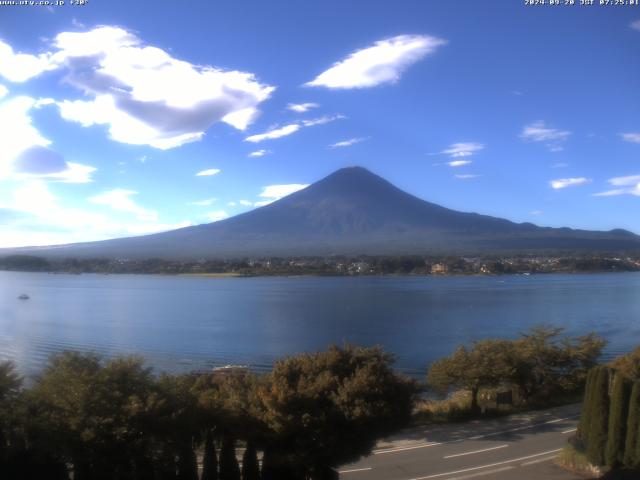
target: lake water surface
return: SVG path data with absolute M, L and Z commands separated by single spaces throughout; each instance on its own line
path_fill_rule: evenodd
M 570 335 L 595 331 L 608 339 L 607 356 L 631 350 L 640 343 L 640 273 L 509 276 L 440 277 L 298 277 L 214 278 L 138 275 L 78 275 L 0 272 L 0 359 L 13 359 L 24 373 L 37 373 L 51 353 L 68 349 L 91 350 L 108 356 L 116 354 L 142 354 L 157 370 L 182 371 L 231 364 L 247 364 L 258 370 L 267 370 L 278 356 L 326 348 L 327 344 L 346 341 L 362 345 L 381 345 L 398 356 L 397 367 L 407 373 L 422 376 L 428 363 L 451 352 L 459 344 L 486 337 L 512 338 L 536 324 L 564 325 Z M 24 292 L 31 297 L 26 301 L 16 298 Z

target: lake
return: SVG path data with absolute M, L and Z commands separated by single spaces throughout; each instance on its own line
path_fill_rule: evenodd
M 536 324 L 562 325 L 570 335 L 594 331 L 608 339 L 607 357 L 628 351 L 640 344 L 640 273 L 509 276 L 411 277 L 294 277 L 216 278 L 140 275 L 75 275 L 11 272 L 0 272 L 0 359 L 13 359 L 24 374 L 37 373 L 51 353 L 68 349 L 91 350 L 107 356 L 119 354 L 141 354 L 155 369 L 176 372 L 232 364 L 246 364 L 257 370 L 268 370 L 276 358 L 297 352 L 323 349 L 330 343 L 350 342 L 361 345 L 380 345 L 397 355 L 398 370 L 421 377 L 430 361 L 451 353 L 457 345 L 486 337 L 512 338 Z M 26 292 L 30 300 L 16 298 Z

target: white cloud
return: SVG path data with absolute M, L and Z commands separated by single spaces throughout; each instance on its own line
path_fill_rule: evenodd
M 261 149 L 260 150 L 254 151 L 248 154 L 249 157 L 255 158 L 264 156 L 272 152 L 268 151 L 270 150 Z
M 456 160 L 448 162 L 445 164 L 451 167 L 459 167 L 467 165 L 472 163 L 472 161 L 470 160 Z
M 630 175 L 632 176 L 615 177 L 608 180 L 611 185 L 618 186 L 626 186 L 635 185 L 640 183 L 640 175 Z
M 19 53 L 15 53 L 10 45 L 0 41 L 0 75 L 12 82 L 20 83 L 39 75 L 45 71 L 55 69 L 55 65 L 51 63 L 50 54 L 41 54 L 37 56 Z
M 543 211 L 539 210 L 534 210 L 530 212 L 529 211 L 530 215 L 537 216 L 542 215 L 543 213 Z
M 290 124 L 279 128 L 273 129 L 261 134 L 256 134 L 245 138 L 245 141 L 256 143 L 261 142 L 265 140 L 275 139 L 290 135 L 300 130 L 301 126 L 298 124 Z
M 231 201 L 227 203 L 228 206 L 233 207 L 237 206 L 237 202 L 233 201 Z
M 640 143 L 640 132 L 638 133 L 634 133 L 631 132 L 627 133 L 621 133 L 620 135 L 624 141 L 630 142 L 633 143 Z
M 453 158 L 464 157 L 471 156 L 485 148 L 484 145 L 479 143 L 473 142 L 465 142 L 461 143 L 454 143 L 448 148 L 439 153 L 447 155 Z
M 302 123 L 305 127 L 307 127 L 326 124 L 337 120 L 346 118 L 344 115 L 338 114 L 337 115 L 327 116 L 327 115 L 317 118 L 309 120 L 303 120 Z
M 628 195 L 640 196 L 640 175 L 630 175 L 632 176 L 615 177 L 608 180 L 609 184 L 618 188 L 594 194 L 594 196 L 613 196 L 630 194 Z
M 135 203 L 130 197 L 137 194 L 138 192 L 130 190 L 120 189 L 115 189 L 90 197 L 88 200 L 93 203 L 107 206 L 117 211 L 125 212 L 134 214 L 139 220 L 148 221 L 156 221 L 158 216 L 157 212 L 152 210 L 147 209 Z
M 566 188 L 572 186 L 577 186 L 586 184 L 591 182 L 591 180 L 584 177 L 579 177 L 575 178 L 569 178 L 559 179 L 553 180 L 549 182 L 553 189 L 561 189 Z
M 204 200 L 198 201 L 189 202 L 188 204 L 190 205 L 199 206 L 209 206 L 216 202 L 218 198 L 209 198 Z
M 309 127 L 326 124 L 337 120 L 346 118 L 344 115 L 338 114 L 337 115 L 327 116 L 323 116 L 318 118 L 307 120 L 303 120 L 302 122 L 289 124 L 282 127 L 269 130 L 265 133 L 253 135 L 245 138 L 245 141 L 256 143 L 266 140 L 275 139 L 290 135 L 298 131 L 304 127 Z
M 268 200 L 253 203 L 255 206 L 263 206 L 273 202 L 293 193 L 306 188 L 309 184 L 281 184 L 277 185 L 265 186 L 259 196 Z
M 63 205 L 58 197 L 51 192 L 45 182 L 40 180 L 19 182 L 17 187 L 6 196 L 4 207 L 12 212 L 11 218 L 0 225 L 0 247 L 11 247 L 49 245 L 101 240 L 112 238 L 153 233 L 189 226 L 192 222 L 184 221 L 171 224 L 139 219 L 122 221 L 118 218 L 78 207 L 77 201 L 71 207 Z
M 306 103 L 296 104 L 290 103 L 287 105 L 287 109 L 298 113 L 304 113 L 310 110 L 311 109 L 318 108 L 320 105 L 316 103 Z
M 36 178 L 67 183 L 86 183 L 91 181 L 91 175 L 96 169 L 90 166 L 65 161 L 63 157 L 49 148 L 52 142 L 44 137 L 33 125 L 29 113 L 31 109 L 36 108 L 38 101 L 30 97 L 19 96 L 0 102 L 0 143 L 2 147 L 0 151 L 0 179 L 14 178 L 23 180 Z
M 630 25 L 631 28 L 636 30 L 640 31 L 640 20 L 635 20 L 637 21 L 633 21 Z
M 548 127 L 542 120 L 525 126 L 520 134 L 520 138 L 526 141 L 539 142 L 544 142 L 551 151 L 555 152 L 563 150 L 561 143 L 567 140 L 571 133 L 570 131 L 556 129 Z
M 18 180 L 29 179 L 40 179 L 55 182 L 80 184 L 85 183 L 91 183 L 93 180 L 92 175 L 97 169 L 94 167 L 71 162 L 66 162 L 67 167 L 63 170 L 56 172 L 36 174 L 38 173 L 17 173 L 13 176 Z
M 267 198 L 274 198 L 278 199 L 305 188 L 309 185 L 307 184 L 282 184 L 278 185 L 272 185 L 263 187 L 262 193 L 260 193 L 260 197 Z
M 35 101 L 34 106 L 34 108 L 38 109 L 44 106 L 56 104 L 56 101 L 52 98 L 39 98 Z
M 476 178 L 482 176 L 478 174 L 455 174 L 454 177 L 458 179 L 462 179 L 463 180 Z
M 245 206 L 251 206 L 253 205 L 252 202 L 251 202 L 247 200 L 240 200 L 239 203 L 240 205 Z
M 216 222 L 225 219 L 229 217 L 228 213 L 223 210 L 217 210 L 219 211 L 215 211 L 207 213 L 206 216 L 210 222 Z
M 446 40 L 424 35 L 402 35 L 378 41 L 372 46 L 353 52 L 345 59 L 336 63 L 331 67 L 306 84 L 308 86 L 320 86 L 335 89 L 366 88 L 388 83 L 394 83 L 398 81 L 405 70 L 428 54 L 435 52 L 437 48 L 445 44 Z
M 92 99 L 59 102 L 60 113 L 64 119 L 77 122 L 86 127 L 94 125 L 107 125 L 112 139 L 122 143 L 151 146 L 160 149 L 170 149 L 202 138 L 205 132 L 213 123 L 224 122 L 243 131 L 258 115 L 258 105 L 268 99 L 275 88 L 261 83 L 250 73 L 196 65 L 175 58 L 162 49 L 146 45 L 137 37 L 122 28 L 104 26 L 83 32 L 63 32 L 57 35 L 53 43 L 55 50 L 37 57 L 15 55 L 7 44 L 0 43 L 0 74 L 7 76 L 7 69 L 16 81 L 33 77 L 49 69 L 59 69 L 67 72 L 63 80 Z
M 6 96 L 9 92 L 8 88 L 5 86 L 1 84 L 0 85 L 0 99 L 1 99 Z
M 51 141 L 43 137 L 37 129 L 32 125 L 32 121 L 28 111 L 36 104 L 34 99 L 29 97 L 19 96 L 0 103 L 0 144 L 3 148 L 0 152 L 0 178 L 5 178 L 9 176 L 13 169 L 12 164 L 22 152 L 32 147 L 37 146 L 46 147 L 51 144 Z
M 196 176 L 212 176 L 217 174 L 222 170 L 213 168 L 211 169 L 209 169 L 201 171 L 197 173 L 196 172 Z
M 357 138 L 353 138 L 337 142 L 328 146 L 331 148 L 339 148 L 348 147 L 366 140 L 366 138 L 361 137 L 359 138 L 355 137 Z

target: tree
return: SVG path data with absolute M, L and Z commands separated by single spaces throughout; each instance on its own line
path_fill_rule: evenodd
M 235 440 L 227 435 L 223 440 L 221 449 L 220 460 L 220 474 L 219 476 L 220 480 L 240 480 L 241 476 L 240 469 L 237 461 L 235 447 Z
M 579 337 L 561 337 L 562 328 L 541 326 L 533 328 L 514 342 L 515 360 L 513 381 L 518 387 L 523 400 L 528 401 L 539 395 L 544 399 L 548 399 L 557 390 L 573 391 L 583 386 L 589 369 L 595 366 L 605 344 L 605 341 L 593 333 Z
M 204 448 L 203 465 L 201 480 L 218 480 L 218 464 L 214 441 L 213 440 L 213 432 L 209 429 L 206 433 Z
M 434 362 L 429 369 L 427 379 L 428 385 L 441 394 L 449 393 L 453 389 L 465 389 L 471 392 L 471 409 L 473 413 L 479 413 L 478 396 L 480 388 L 496 387 L 511 377 L 512 373 L 511 361 L 512 355 L 512 346 L 510 342 L 503 340 L 484 340 L 473 343 L 471 350 L 460 346 L 451 356 Z
M 595 465 L 605 465 L 605 451 L 608 435 L 607 436 L 609 407 L 609 369 L 606 367 L 597 367 L 597 371 L 593 387 L 593 392 L 591 396 L 591 418 L 589 430 L 589 436 L 587 440 L 587 456 L 590 462 Z
M 22 379 L 17 372 L 13 363 L 9 361 L 0 362 L 0 463 L 5 456 L 7 447 L 6 443 L 9 438 L 12 427 L 13 419 L 13 413 L 16 401 L 21 391 L 22 383 Z
M 318 478 L 320 473 L 370 453 L 377 439 L 407 424 L 411 416 L 413 401 L 417 391 L 415 383 L 396 374 L 392 369 L 393 357 L 382 352 L 380 348 L 339 347 L 333 346 L 326 351 L 289 357 L 277 362 L 268 378 L 268 384 L 262 387 L 260 394 L 264 410 L 264 419 L 271 432 L 268 442 L 270 465 L 289 465 L 298 477 Z
M 561 337 L 562 328 L 552 327 L 534 327 L 528 332 L 513 340 L 490 339 L 474 342 L 471 348 L 459 347 L 451 356 L 434 362 L 430 367 L 427 378 L 429 384 L 433 389 L 442 394 L 450 393 L 452 389 L 465 389 L 471 393 L 471 410 L 475 413 L 479 413 L 478 394 L 481 388 L 493 388 L 501 385 L 516 386 L 524 403 L 537 399 L 547 403 L 557 393 L 564 391 L 576 391 L 583 387 L 588 372 L 597 362 L 605 342 L 594 333 L 578 337 Z
M 640 380 L 640 346 L 629 354 L 618 357 L 611 362 L 611 367 L 632 381 Z
M 594 386 L 595 378 L 597 375 L 597 369 L 593 368 L 588 373 L 586 380 L 584 397 L 581 412 L 581 414 L 577 431 L 577 436 L 583 446 L 586 445 L 590 434 L 590 424 L 592 416 L 591 412 L 593 391 L 595 390 Z
M 636 468 L 640 467 L 640 380 L 633 383 L 629 401 L 629 409 L 626 428 L 626 437 L 623 464 L 629 468 Z
M 626 429 L 631 386 L 629 380 L 617 371 L 614 376 L 609 417 L 608 438 L 606 449 L 606 465 L 613 468 L 618 467 L 623 463 L 625 449 Z
M 151 475 L 153 464 L 150 460 L 157 450 L 156 446 L 158 415 L 158 392 L 150 369 L 144 367 L 142 360 L 134 357 L 119 358 L 103 363 L 100 358 L 92 354 L 67 352 L 52 357 L 43 374 L 37 378 L 28 396 L 30 444 L 63 459 L 73 465 L 74 478 L 80 480 L 87 478 L 124 480 Z
M 198 402 L 194 389 L 198 377 L 192 374 L 172 375 L 163 374 L 157 381 L 161 401 L 157 410 L 155 423 L 162 448 L 166 453 L 166 458 L 177 458 L 178 477 L 182 479 L 197 479 L 197 466 L 194 447 L 202 442 L 203 433 L 212 426 L 208 423 L 209 418 L 204 414 Z
M 17 478 L 17 470 L 14 477 L 12 471 L 16 466 L 16 459 L 25 455 L 24 438 L 20 435 L 18 426 L 21 409 L 19 404 L 19 400 L 22 393 L 22 379 L 17 372 L 14 364 L 9 361 L 0 362 L 0 474 L 12 478 Z
M 178 455 L 178 461 L 177 465 L 178 469 L 177 478 L 179 480 L 198 480 L 197 467 L 197 459 L 193 447 L 186 444 L 182 444 L 182 445 Z
M 253 443 L 249 442 L 247 446 L 243 455 L 242 468 L 242 480 L 260 480 L 260 472 L 256 449 Z

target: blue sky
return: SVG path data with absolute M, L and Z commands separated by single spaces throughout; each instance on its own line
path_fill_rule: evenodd
M 273 201 L 344 166 L 363 165 L 416 196 L 450 207 L 545 225 L 595 229 L 626 228 L 640 234 L 640 17 L 640 6 L 525 6 L 523 1 L 427 1 L 214 1 L 166 2 L 89 0 L 85 5 L 0 7 L 0 246 L 43 245 L 135 235 L 223 219 Z

